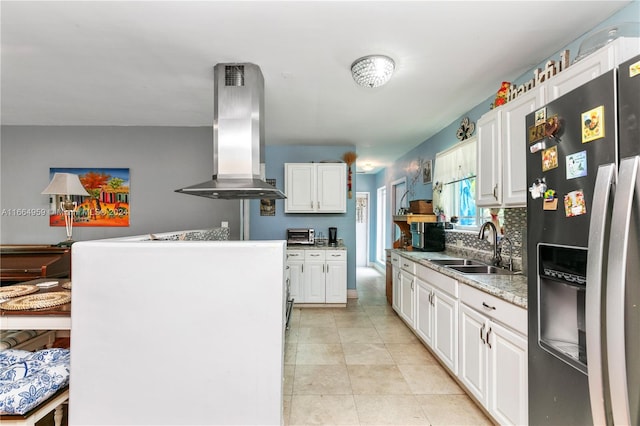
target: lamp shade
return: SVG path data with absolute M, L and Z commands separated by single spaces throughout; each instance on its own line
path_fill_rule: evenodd
M 41 194 L 79 195 L 89 196 L 89 194 L 80 182 L 78 175 L 67 173 L 55 173 L 53 178 L 47 187 L 43 190 Z

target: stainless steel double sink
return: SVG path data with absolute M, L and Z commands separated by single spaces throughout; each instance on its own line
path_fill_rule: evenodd
M 461 259 L 430 259 L 430 262 L 447 267 L 448 268 L 464 274 L 492 274 L 511 275 L 514 273 L 506 269 L 490 265 L 487 265 L 479 261 L 471 259 Z

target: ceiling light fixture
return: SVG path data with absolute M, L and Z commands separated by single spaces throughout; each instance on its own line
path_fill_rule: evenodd
M 351 72 L 354 79 L 360 86 L 373 88 L 381 86 L 388 82 L 395 69 L 395 62 L 390 58 L 383 55 L 369 55 L 356 60 L 351 66 Z

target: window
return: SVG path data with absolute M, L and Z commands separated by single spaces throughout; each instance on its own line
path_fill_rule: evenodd
M 445 215 L 448 222 L 455 216 L 457 220 L 457 227 L 462 228 L 476 229 L 483 221 L 483 209 L 477 208 L 475 203 L 476 181 L 475 175 L 476 171 L 476 137 L 458 143 L 449 149 L 437 154 L 435 159 L 434 184 L 434 207 Z

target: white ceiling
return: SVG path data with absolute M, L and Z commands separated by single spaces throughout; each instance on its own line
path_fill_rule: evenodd
M 377 166 L 386 166 L 494 94 L 502 80 L 519 77 L 630 2 L 626 1 L 515 1 L 511 2 L 407 1 L 302 1 L 298 2 L 244 1 L 43 2 L 1 1 L 1 109 L 3 125 L 77 125 L 210 126 L 213 120 L 213 65 L 222 62 L 252 62 L 261 66 L 265 79 L 266 144 L 354 144 L 357 148 L 359 165 L 369 162 Z M 388 55 L 396 61 L 396 72 L 388 85 L 373 89 L 358 87 L 348 71 L 355 58 L 376 53 Z

